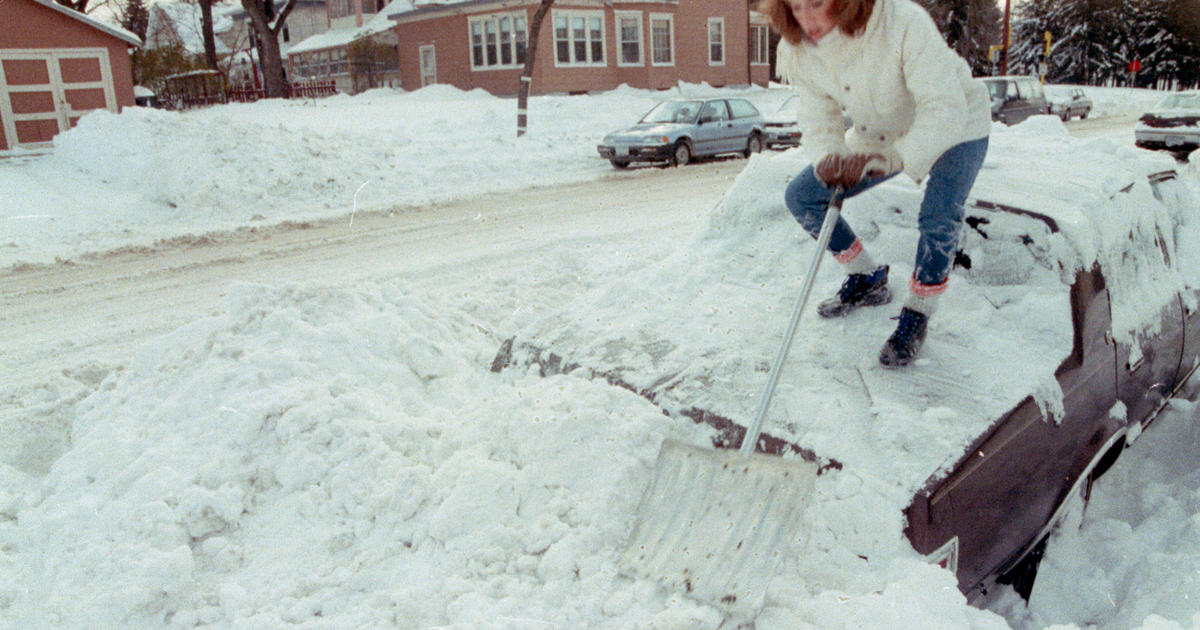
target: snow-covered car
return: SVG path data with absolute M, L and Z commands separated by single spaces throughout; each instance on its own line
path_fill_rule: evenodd
M 1200 148 L 1200 89 L 1171 94 L 1162 99 L 1152 110 L 1142 115 L 1134 131 L 1136 145 L 1144 148 L 1177 152 L 1187 152 Z
M 1200 205 L 1166 156 L 1131 151 L 1112 139 L 1110 149 L 1085 151 L 1055 120 L 1037 133 L 997 131 L 970 200 L 951 290 L 942 298 L 920 358 L 905 371 L 882 369 L 875 358 L 900 304 L 861 310 L 845 318 L 804 317 L 757 450 L 816 461 L 821 472 L 801 526 L 821 541 L 796 556 L 796 563 L 820 574 L 833 563 L 851 573 L 854 563 L 905 552 L 945 567 L 972 601 L 982 602 L 1003 582 L 1028 596 L 1046 538 L 1121 453 L 1153 421 L 1171 396 L 1182 395 L 1200 360 Z M 649 267 L 580 297 L 548 317 L 529 323 L 501 347 L 491 367 L 498 372 L 509 366 L 600 379 L 651 400 L 670 416 L 694 420 L 697 438 L 722 448 L 739 446 L 783 334 L 784 321 L 814 247 L 771 190 L 777 190 L 808 163 L 797 151 L 749 164 L 693 241 Z M 902 176 L 847 201 L 844 213 L 879 261 L 890 265 L 896 295 L 910 274 L 922 189 Z M 821 269 L 813 295 L 831 295 L 842 281 L 840 270 Z
M 764 120 L 758 109 L 745 98 L 672 99 L 658 103 L 633 126 L 606 135 L 597 148 L 601 157 L 610 161 L 615 168 L 625 168 L 632 162 L 669 162 L 676 165 L 684 165 L 696 158 L 723 154 L 740 153 L 746 156 L 760 152 L 764 145 Z
M 1031 116 L 1050 113 L 1050 107 L 1046 99 L 1043 87 L 1037 78 L 1028 76 L 998 76 L 982 78 L 988 88 L 991 101 L 992 119 L 1010 126 L 1019 123 Z
M 802 133 L 798 123 L 797 107 L 800 99 L 792 95 L 786 99 L 775 112 L 765 117 L 764 130 L 765 128 L 764 145 L 768 148 L 773 148 L 800 145 Z
M 1066 94 L 1049 98 L 1051 113 L 1059 117 L 1065 122 L 1074 117 L 1086 119 L 1093 107 L 1091 99 L 1087 96 L 1082 88 L 1071 88 Z

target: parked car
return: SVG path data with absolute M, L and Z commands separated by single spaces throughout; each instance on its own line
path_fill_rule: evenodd
M 1092 102 L 1082 88 L 1071 88 L 1065 96 L 1050 99 L 1051 112 L 1059 117 L 1065 122 L 1076 116 L 1085 120 L 1092 110 Z
M 1050 113 L 1050 107 L 1045 97 L 1043 86 L 1036 77 L 1022 76 L 1000 76 L 982 78 L 988 88 L 991 99 L 992 119 L 1009 125 L 1020 123 L 1030 116 Z
M 599 154 L 617 168 L 625 168 L 632 162 L 666 162 L 682 166 L 699 157 L 738 153 L 748 156 L 761 151 L 764 145 L 764 120 L 758 109 L 748 100 L 741 98 L 709 98 L 705 99 L 674 99 L 658 103 L 641 118 L 634 126 L 606 135 L 597 147 Z
M 795 146 L 800 145 L 802 133 L 798 123 L 798 116 L 797 109 L 800 99 L 794 95 L 786 99 L 774 113 L 765 117 L 765 128 L 764 145 L 768 148 Z
M 1200 90 L 1172 93 L 1162 99 L 1152 110 L 1142 115 L 1135 129 L 1135 144 L 1139 147 L 1160 150 L 1168 150 L 1180 153 L 1187 152 L 1200 148 Z
M 895 519 L 914 550 L 955 573 L 960 590 L 975 602 L 983 602 L 999 582 L 1029 596 L 1043 547 L 1052 530 L 1174 396 L 1194 396 L 1185 389 L 1200 362 L 1200 276 L 1189 248 L 1198 211 L 1191 189 L 1170 170 L 1147 175 L 1160 163 L 1150 157 L 1132 166 L 1127 159 L 1047 160 L 1036 138 L 1020 144 L 993 146 L 1000 168 L 983 171 L 969 202 L 952 302 L 943 302 L 920 364 L 908 372 L 880 369 L 873 361 L 878 344 L 895 325 L 881 312 L 834 322 L 809 317 L 790 359 L 786 391 L 778 391 L 758 450 L 816 461 L 832 488 L 886 486 L 889 498 L 869 497 L 860 505 L 833 491 L 808 507 L 819 526 L 841 523 L 844 513 L 867 515 L 866 504 L 901 511 L 904 515 L 873 512 L 870 519 Z M 774 189 L 806 161 L 781 157 L 745 170 L 714 213 L 709 229 L 671 258 L 581 296 L 542 323 L 533 322 L 500 347 L 491 369 L 537 367 L 542 375 L 568 373 L 609 383 L 643 396 L 671 415 L 710 426 L 715 447 L 738 448 L 781 332 L 778 314 L 794 299 L 797 281 L 782 277 L 803 271 L 810 251 L 796 246 L 794 221 L 781 207 Z M 853 217 L 884 242 L 915 238 L 920 199 L 909 182 L 881 184 L 882 197 L 856 201 Z M 845 532 L 862 559 L 874 544 Z M 835 290 L 840 275 L 833 271 L 817 291 Z M 899 255 L 880 263 L 906 264 Z

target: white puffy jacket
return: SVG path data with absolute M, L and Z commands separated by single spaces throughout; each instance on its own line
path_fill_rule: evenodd
M 949 48 L 926 11 L 910 0 L 877 0 L 863 33 L 851 38 L 836 28 L 817 41 L 793 44 L 781 39 L 777 52 L 777 72 L 804 97 L 797 112 L 805 146 L 814 161 L 831 152 L 874 152 L 892 145 L 903 160 L 905 173 L 918 180 L 924 177 L 941 154 L 954 145 L 987 136 L 991 127 L 990 104 L 986 85 L 972 78 L 968 64 Z M 854 125 L 846 131 L 842 114 L 849 116 Z

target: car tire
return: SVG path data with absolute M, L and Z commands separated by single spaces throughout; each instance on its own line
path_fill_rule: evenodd
M 671 164 L 675 166 L 683 166 L 689 163 L 692 158 L 692 150 L 689 143 L 685 140 L 681 140 L 673 147 Z
M 1087 118 L 1089 113 L 1089 112 L 1084 111 L 1080 116 L 1081 120 Z
M 760 153 L 763 149 L 763 142 L 761 136 L 756 133 L 752 133 L 747 142 L 747 146 L 744 152 L 744 156 L 748 158 L 755 153 Z
M 626 160 L 618 160 L 614 159 L 610 161 L 613 167 L 617 169 L 624 169 L 629 168 L 630 162 Z

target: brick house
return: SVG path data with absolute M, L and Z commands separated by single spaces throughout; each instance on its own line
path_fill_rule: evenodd
M 49 0 L 7 0 L 0 3 L 0 150 L 47 146 L 54 136 L 74 125 L 83 114 L 100 108 L 114 112 L 135 104 L 129 48 L 142 45 L 139 37 L 118 27 L 111 26 Z
M 645 89 L 665 89 L 682 82 L 706 82 L 712 86 L 766 84 L 769 80 L 767 19 L 749 10 L 746 0 L 558 0 L 546 15 L 539 36 L 531 93 L 577 93 L 613 89 L 623 84 Z M 462 89 L 482 88 L 496 95 L 516 95 L 525 58 L 529 24 L 538 5 L 538 0 L 467 0 L 459 2 L 440 0 L 417 0 L 413 9 L 394 14 L 402 88 L 412 90 L 433 83 L 449 84 Z

